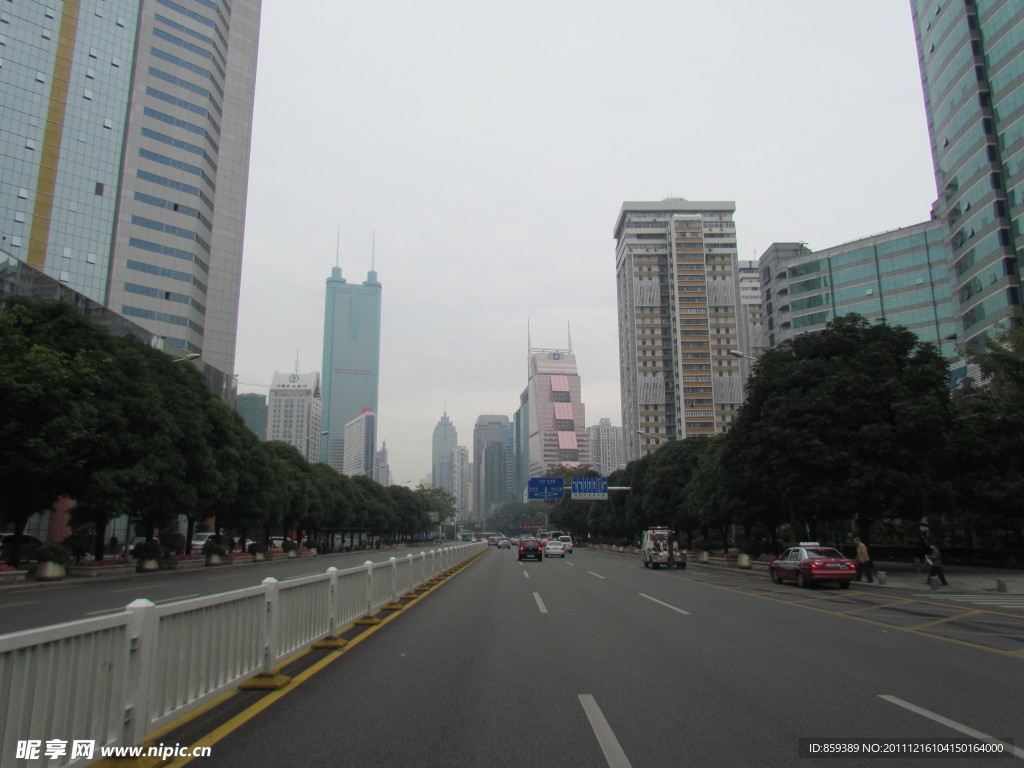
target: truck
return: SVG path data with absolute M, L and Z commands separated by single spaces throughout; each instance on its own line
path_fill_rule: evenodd
M 663 563 L 670 568 L 673 564 L 679 569 L 686 569 L 686 559 L 685 554 L 678 545 L 673 533 L 668 527 L 658 526 L 653 526 L 644 530 L 641 548 L 641 557 L 644 567 L 660 568 Z

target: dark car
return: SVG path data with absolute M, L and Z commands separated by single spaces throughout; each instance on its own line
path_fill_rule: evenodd
M 42 546 L 43 542 L 35 536 L 24 534 L 19 537 L 20 544 L 18 554 L 19 559 L 24 560 L 29 560 L 34 559 L 35 553 L 38 548 Z M 4 555 L 13 550 L 15 541 L 18 537 L 12 533 L 0 534 L 0 546 L 4 551 Z
M 840 588 L 846 589 L 857 576 L 856 562 L 843 556 L 841 552 L 831 547 L 821 545 L 817 542 L 801 542 L 798 546 L 789 548 L 776 560 L 772 561 L 769 567 L 770 576 L 773 582 L 795 581 L 799 586 L 803 587 L 825 582 L 836 582 Z
M 541 562 L 543 558 L 543 546 L 539 540 L 535 539 L 521 539 L 518 551 L 518 560 L 523 560 L 527 558 L 534 558 Z

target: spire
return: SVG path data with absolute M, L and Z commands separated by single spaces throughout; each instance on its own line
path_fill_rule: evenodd
M 567 321 L 568 333 L 568 349 L 571 353 L 572 350 L 571 329 L 571 321 Z

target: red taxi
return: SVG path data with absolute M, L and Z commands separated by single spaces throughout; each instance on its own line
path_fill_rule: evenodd
M 802 542 L 797 546 L 789 548 L 776 560 L 772 561 L 769 567 L 770 576 L 773 582 L 795 581 L 798 586 L 805 587 L 824 582 L 836 582 L 840 588 L 846 589 L 856 577 L 857 569 L 854 561 L 844 557 L 841 552 L 831 547 L 821 545 L 817 542 Z

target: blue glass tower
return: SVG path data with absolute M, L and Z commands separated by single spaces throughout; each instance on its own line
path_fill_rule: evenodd
M 348 282 L 343 278 L 341 268 L 336 266 L 326 282 L 326 292 L 322 381 L 323 414 L 322 429 L 327 433 L 321 443 L 321 460 L 339 472 L 343 471 L 345 425 L 360 415 L 366 407 L 378 412 L 381 306 L 382 288 L 375 271 L 369 271 L 366 281 L 360 285 Z

